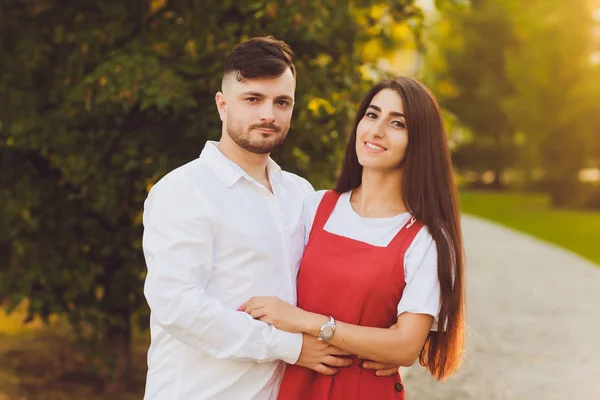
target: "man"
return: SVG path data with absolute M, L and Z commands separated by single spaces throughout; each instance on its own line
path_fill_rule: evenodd
M 312 337 L 280 331 L 236 309 L 252 296 L 275 296 L 296 304 L 296 275 L 303 250 L 304 230 L 301 220 L 302 201 L 313 189 L 306 180 L 281 170 L 269 156 L 284 140 L 288 132 L 294 104 L 295 74 L 291 50 L 285 43 L 269 38 L 254 38 L 236 46 L 226 61 L 221 91 L 215 97 L 222 124 L 222 136 L 218 143 L 208 141 L 199 158 L 169 173 L 152 188 L 145 203 L 143 247 L 148 269 L 144 292 L 151 310 L 151 344 L 148 354 L 148 370 L 145 400 L 244 399 L 272 399 L 276 397 L 285 362 L 300 365 L 327 374 L 334 374 L 337 368 L 347 366 L 351 360 L 335 356 L 345 353 Z

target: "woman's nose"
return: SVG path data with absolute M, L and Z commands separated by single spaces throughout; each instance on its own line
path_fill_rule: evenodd
M 369 128 L 368 135 L 370 137 L 376 138 L 380 138 L 384 137 L 385 133 L 384 129 L 381 123 L 379 121 Z

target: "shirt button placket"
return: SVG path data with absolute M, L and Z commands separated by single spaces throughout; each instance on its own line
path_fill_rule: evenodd
M 281 242 L 283 247 L 284 263 L 281 267 L 284 268 L 291 268 L 290 263 L 290 244 L 288 236 L 285 229 L 285 219 L 282 207 L 277 196 L 269 192 L 269 196 L 265 198 L 271 213 L 273 216 L 279 229 L 282 240 Z M 293 291 L 292 296 L 295 297 L 295 282 L 291 282 L 291 286 Z M 289 298 L 284 300 L 290 300 Z

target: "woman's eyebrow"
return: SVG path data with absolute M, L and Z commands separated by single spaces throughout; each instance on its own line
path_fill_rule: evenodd
M 398 112 L 392 111 L 394 112 L 390 112 L 390 115 L 395 116 L 402 117 L 406 118 L 405 114 Z M 380 107 L 373 105 L 369 105 L 368 108 L 371 108 L 379 112 L 381 112 L 382 111 Z

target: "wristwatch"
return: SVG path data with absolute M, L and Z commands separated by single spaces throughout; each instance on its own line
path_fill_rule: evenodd
M 317 337 L 318 340 L 325 341 L 331 340 L 335 333 L 336 323 L 333 317 L 330 316 L 328 322 L 321 326 L 319 333 Z

